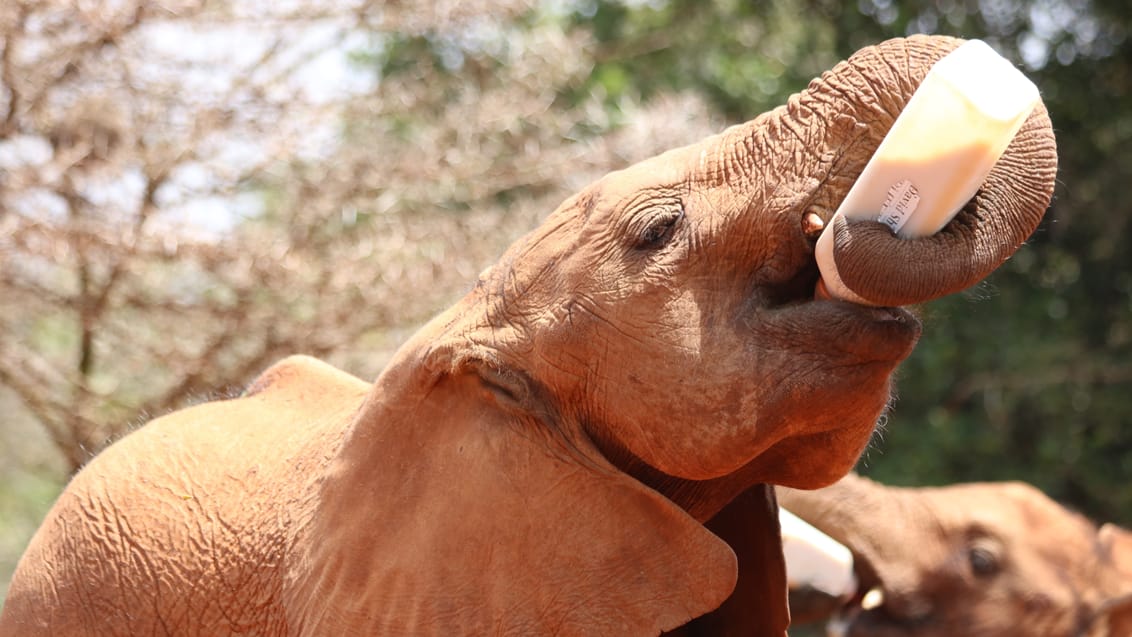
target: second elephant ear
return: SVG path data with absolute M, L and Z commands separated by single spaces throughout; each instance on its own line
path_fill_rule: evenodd
M 1086 637 L 1121 637 L 1132 635 L 1132 533 L 1114 524 L 1104 524 L 1098 532 L 1098 541 L 1103 557 L 1103 566 L 1115 571 L 1115 580 L 1121 585 L 1115 595 L 1103 601 L 1092 617 L 1092 623 Z

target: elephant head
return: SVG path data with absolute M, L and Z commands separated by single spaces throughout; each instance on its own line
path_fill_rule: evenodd
M 350 544 L 337 512 L 362 508 L 355 485 L 373 480 L 370 458 L 395 456 L 405 443 L 397 427 L 413 430 L 411 450 L 475 448 L 493 458 L 487 465 L 447 455 L 435 465 L 470 494 L 490 499 L 493 514 L 476 533 L 512 538 L 510 549 L 549 570 L 571 563 L 575 586 L 603 603 L 578 617 L 560 608 L 537 619 L 583 633 L 609 629 L 598 620 L 609 603 L 624 635 L 669 630 L 724 603 L 712 621 L 746 621 L 753 629 L 782 634 L 784 578 L 770 483 L 812 488 L 831 483 L 851 469 L 889 400 L 891 372 L 910 352 L 921 330 L 917 319 L 900 307 L 867 307 L 816 297 L 815 238 L 932 64 L 961 43 L 957 39 L 922 36 L 890 41 L 863 50 L 816 80 L 782 107 L 704 140 L 607 175 L 569 199 L 483 273 L 466 297 L 419 332 L 385 370 L 339 461 L 344 479 L 322 496 L 326 522 L 316 533 Z M 858 294 L 893 304 L 919 303 L 964 288 L 991 271 L 1034 230 L 1050 199 L 1056 165 L 1055 141 L 1044 108 L 1038 107 L 978 194 L 947 229 L 932 238 L 904 242 L 876 222 L 839 226 L 835 251 Z M 452 413 L 474 413 L 495 441 L 476 444 L 443 431 Z M 906 278 L 896 281 L 872 276 L 895 258 L 907 260 Z M 626 582 L 609 574 L 608 563 L 632 563 L 641 575 Z M 493 524 L 514 517 L 523 519 L 524 540 Z M 537 485 L 542 498 L 534 509 L 530 498 L 513 490 L 516 484 Z M 386 567 L 355 559 L 358 579 Z M 529 518 L 533 511 L 569 513 L 569 520 Z M 743 493 L 746 513 L 726 510 Z M 523 545 L 552 536 L 558 547 Z M 320 553 L 308 557 L 312 565 L 334 560 Z M 404 421 L 441 423 L 424 430 Z M 441 547 L 457 543 L 448 537 L 431 539 Z M 508 475 L 487 475 L 501 463 Z M 481 574 L 483 563 L 459 570 Z M 305 596 L 322 599 L 324 587 Z
M 516 244 L 478 280 L 475 290 L 428 335 L 430 355 L 453 372 L 463 367 L 487 378 L 502 400 L 527 411 L 553 411 L 556 418 L 576 423 L 614 464 L 700 483 L 742 473 L 746 482 L 771 482 L 799 486 L 826 485 L 848 471 L 888 400 L 889 371 L 909 353 L 920 327 L 910 314 L 896 307 L 919 303 L 969 287 L 1000 265 L 1036 227 L 1050 200 L 1056 168 L 1056 147 L 1045 109 L 1039 105 L 975 198 L 945 231 L 923 240 L 898 240 L 879 222 L 838 222 L 834 255 L 855 291 L 890 308 L 871 309 L 813 298 L 818 275 L 813 256 L 814 240 L 931 65 L 961 43 L 953 38 L 920 36 L 890 41 L 861 51 L 816 80 L 784 106 L 692 146 L 678 149 L 610 174 L 563 203 L 542 226 Z
M 830 487 L 812 492 L 778 489 L 780 504 L 852 550 L 860 590 L 832 620 L 830 634 L 854 637 L 930 637 L 962 634 L 974 637 L 1111 637 L 1126 634 L 1132 617 L 1132 534 L 1109 523 L 1098 529 L 1085 518 L 1060 506 L 1034 487 L 1023 483 L 969 483 L 936 488 L 892 488 L 852 474 Z
M 224 490 L 271 475 L 311 476 L 309 490 L 288 484 L 244 494 L 234 509 L 239 516 L 261 515 L 272 529 L 267 545 L 283 555 L 270 563 L 284 574 L 262 599 L 218 604 L 210 596 L 229 598 L 232 575 L 212 589 L 198 578 L 161 597 L 200 611 L 178 611 L 181 618 L 225 611 L 222 619 L 246 628 L 242 609 L 291 634 L 653 634 L 674 628 L 689 634 L 783 635 L 786 585 L 771 483 L 818 488 L 850 470 L 888 403 L 891 372 L 910 352 L 920 333 L 919 321 L 896 305 L 918 303 L 967 286 L 988 273 L 1035 228 L 1050 200 L 1057 155 L 1047 113 L 1039 106 L 977 196 L 941 235 L 905 243 L 869 222 L 838 227 L 834 255 L 843 278 L 857 293 L 893 307 L 864 307 L 815 297 L 814 241 L 930 65 L 960 44 L 946 37 L 913 37 L 870 46 L 822 76 L 784 106 L 694 145 L 674 150 L 602 178 L 566 201 L 535 230 L 515 243 L 459 302 L 427 324 L 401 348 L 362 401 L 313 408 L 328 396 L 356 396 L 356 387 L 286 364 L 255 384 L 255 392 L 208 410 L 189 410 L 142 429 L 109 450 L 118 457 L 160 458 L 171 451 L 203 448 L 225 476 Z M 80 511 L 67 518 L 66 502 L 85 502 L 83 489 L 97 490 L 100 500 L 133 503 L 133 510 L 163 510 L 141 504 L 179 487 L 103 498 L 107 485 L 125 491 L 152 478 L 111 481 L 112 461 L 94 462 L 70 486 L 51 520 L 74 519 L 67 533 L 95 524 Z M 270 459 L 211 443 L 198 425 L 172 426 L 204 416 L 263 428 L 262 441 L 271 440 Z M 188 547 L 208 545 L 209 520 L 226 520 L 225 512 L 203 514 L 178 526 Z M 168 520 L 116 520 L 105 525 L 166 539 Z M 77 548 L 43 541 L 28 565 L 75 559 Z M 874 276 L 892 258 L 911 259 L 897 281 Z M 12 585 L 28 618 L 35 615 L 33 586 Z M 209 564 L 258 564 L 253 548 Z M 160 605 L 130 604 L 133 618 L 159 612 Z M 106 586 L 78 587 L 100 597 L 114 593 Z M 71 591 L 40 579 L 39 591 Z M 224 507 L 220 498 L 200 499 L 200 507 Z

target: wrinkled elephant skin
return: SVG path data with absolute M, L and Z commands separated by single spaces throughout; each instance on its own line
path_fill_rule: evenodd
M 912 37 L 865 49 L 820 78 L 782 107 L 702 141 L 608 175 L 566 201 L 529 235 L 515 243 L 462 300 L 419 330 L 371 386 L 309 359 L 290 359 L 267 371 L 243 397 L 170 413 L 121 440 L 92 461 L 68 486 L 36 535 L 16 572 L 0 627 L 7 635 L 131 634 L 390 635 L 529 635 L 783 634 L 788 620 L 772 483 L 814 487 L 831 483 L 851 468 L 889 399 L 890 373 L 913 348 L 921 327 L 907 311 L 812 299 L 818 275 L 813 255 L 814 217 L 826 221 L 930 65 L 960 43 L 944 37 Z M 915 304 L 964 287 L 993 270 L 1032 231 L 1048 204 L 1057 162 L 1052 130 L 1043 108 L 1038 108 L 986 186 L 957 219 L 957 228 L 915 244 L 932 266 L 898 290 L 883 281 L 873 295 Z M 866 223 L 840 229 L 844 277 L 876 268 L 901 241 L 872 235 Z M 866 259 L 853 247 L 867 234 L 874 255 Z M 871 293 L 868 274 L 854 290 Z
M 1132 625 L 1132 534 L 1111 524 L 1098 528 L 1083 517 L 1060 506 L 1034 487 L 1023 483 L 971 483 L 929 488 L 892 488 L 852 474 L 830 487 L 815 491 L 777 490 L 782 505 L 852 550 L 860 587 L 858 595 L 830 619 L 836 633 L 856 637 L 1112 637 L 1124 636 Z

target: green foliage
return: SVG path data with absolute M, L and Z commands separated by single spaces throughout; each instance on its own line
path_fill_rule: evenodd
M 3 603 L 11 574 L 21 553 L 63 486 L 65 475 L 60 458 L 55 457 L 46 438 L 46 431 L 22 410 L 14 396 L 9 392 L 0 389 L 0 412 L 3 416 L 3 425 L 0 429 L 0 519 L 0 607 Z
M 690 90 L 703 94 L 727 115 L 738 119 L 773 107 L 837 60 L 833 50 L 834 34 L 832 21 L 813 19 L 812 6 L 787 0 L 762 0 L 755 2 L 675 0 L 644 4 L 632 9 L 619 2 L 580 2 L 574 16 L 576 27 L 591 29 L 599 46 L 591 79 L 580 91 L 601 91 L 612 108 L 625 97 L 648 99 L 665 91 Z

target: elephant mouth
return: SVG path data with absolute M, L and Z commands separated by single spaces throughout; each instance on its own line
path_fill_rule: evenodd
M 771 291 L 767 298 L 774 314 L 781 314 L 784 322 L 796 329 L 800 327 L 814 330 L 813 334 L 821 334 L 828 352 L 841 364 L 864 363 L 898 363 L 909 356 L 922 332 L 922 325 L 915 308 L 865 305 L 833 297 L 825 290 L 812 245 L 808 262 L 789 282 Z
M 857 591 L 841 607 L 829 621 L 827 627 L 827 637 L 857 637 L 883 635 L 918 635 L 930 616 L 931 609 L 927 601 L 917 597 L 899 598 L 890 592 L 878 571 L 866 557 L 854 551 L 854 569 L 858 584 Z
M 815 299 L 806 304 L 813 319 L 822 325 L 820 333 L 824 334 L 829 351 L 843 362 L 882 363 L 898 363 L 910 355 L 922 331 L 922 325 L 915 312 L 903 307 L 871 307 L 834 299 Z
M 823 351 L 840 366 L 874 363 L 899 363 L 910 354 L 922 331 L 922 324 L 912 308 L 863 305 L 831 297 L 820 292 L 820 273 L 812 256 L 810 260 L 788 283 L 752 296 L 752 300 L 767 305 L 761 309 L 749 307 L 743 313 L 751 326 L 760 332 L 759 323 L 772 332 L 768 340 L 784 343 L 796 342 L 799 332 L 819 335 Z

